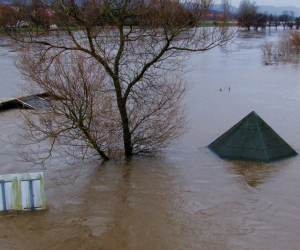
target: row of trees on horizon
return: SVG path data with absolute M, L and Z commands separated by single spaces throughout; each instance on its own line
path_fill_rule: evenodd
M 300 18 L 295 16 L 295 14 L 292 10 L 291 12 L 287 11 L 283 11 L 282 15 L 277 16 L 272 14 L 264 13 L 260 13 L 258 8 L 255 2 L 251 2 L 250 0 L 243 0 L 240 4 L 238 13 L 236 14 L 236 18 L 238 22 L 241 26 L 246 28 L 250 30 L 252 26 L 254 29 L 263 28 L 270 27 L 268 28 L 274 27 L 277 29 L 278 26 L 281 25 L 285 28 L 293 29 L 294 27 L 299 30 L 300 24 Z
M 293 29 L 294 27 L 299 30 L 300 24 L 300 18 L 295 16 L 294 12 L 284 11 L 280 16 L 266 13 L 260 13 L 256 3 L 249 0 L 242 0 L 237 12 L 232 11 L 231 6 L 226 4 L 217 9 L 212 6 L 207 12 L 205 17 L 201 21 L 205 22 L 210 21 L 217 25 L 219 21 L 230 21 L 233 23 L 237 22 L 241 26 L 250 30 L 252 26 L 254 29 L 270 27 L 274 27 L 277 28 L 280 24 L 285 28 Z M 37 0 L 31 1 L 28 4 L 24 3 L 16 2 L 12 4 L 5 2 L 0 5 L 0 26 L 13 27 L 20 25 L 26 26 L 30 22 L 37 26 L 47 29 L 50 29 L 51 24 L 55 24 L 57 19 L 55 11 L 51 8 L 51 4 L 44 4 L 42 1 Z M 185 24 L 187 19 L 191 25 L 194 25 L 195 18 L 192 16 L 196 13 L 192 13 L 193 3 L 189 1 L 182 3 L 184 7 L 179 15 L 181 15 Z M 143 25 L 140 17 L 139 19 L 133 14 L 128 13 L 126 17 L 126 24 L 131 25 Z M 20 22 L 23 20 L 16 20 L 16 13 L 21 9 L 27 16 L 26 21 Z M 89 1 L 74 1 L 74 7 L 84 10 L 85 8 L 85 4 Z M 104 25 L 99 19 L 95 25 Z M 111 19 L 108 23 L 112 24 L 115 22 Z M 103 18 L 107 21 L 107 17 Z

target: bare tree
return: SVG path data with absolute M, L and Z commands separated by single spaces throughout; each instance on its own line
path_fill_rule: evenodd
M 246 27 L 249 31 L 252 25 L 256 24 L 257 18 L 257 7 L 254 1 L 251 4 L 250 0 L 242 0 L 240 4 L 239 9 L 237 16 L 238 23 L 243 27 Z
M 113 94 L 105 85 L 104 75 L 101 71 L 98 64 L 86 59 L 77 52 L 56 57 L 50 68 L 45 72 L 41 72 L 44 66 L 42 62 L 37 63 L 29 56 L 28 51 L 23 50 L 20 54 L 17 62 L 23 74 L 28 81 L 24 88 L 24 92 L 31 94 L 42 92 L 46 92 L 48 96 L 47 100 L 49 104 L 44 108 L 31 111 L 23 111 L 21 116 L 24 125 L 21 136 L 25 140 L 25 144 L 20 146 L 31 148 L 30 142 L 34 144 L 39 144 L 45 141 L 49 141 L 49 150 L 47 154 L 43 152 L 31 152 L 32 154 L 27 154 L 26 158 L 36 162 L 35 157 L 41 163 L 51 158 L 53 150 L 58 146 L 60 153 L 65 153 L 82 158 L 93 149 L 105 160 L 108 160 L 108 156 L 105 151 L 109 150 L 107 143 L 111 148 L 113 144 L 108 141 L 114 137 L 116 120 L 115 122 L 110 115 L 113 111 Z M 71 145 L 71 154 L 69 145 Z
M 300 50 L 300 33 L 297 31 L 291 31 L 289 32 L 283 36 L 280 37 L 279 41 L 273 44 L 276 49 L 274 50 L 272 54 L 276 54 L 281 56 L 285 55 L 287 56 L 295 54 L 299 54 Z
M 28 50 L 22 50 L 17 60 L 17 64 L 27 82 L 24 86 L 24 92 L 31 94 L 44 92 L 48 94 L 47 100 L 49 104 L 46 108 L 29 111 L 23 111 L 21 117 L 24 125 L 20 135 L 24 139 L 24 144 L 19 142 L 23 152 L 25 147 L 29 149 L 23 153 L 23 158 L 36 163 L 43 163 L 51 158 L 53 149 L 59 153 L 82 159 L 95 153 L 105 160 L 120 154 L 122 150 L 122 122 L 118 110 L 115 93 L 102 68 L 96 60 L 87 57 L 81 52 L 72 51 L 62 55 L 57 56 L 51 66 L 44 73 L 45 62 L 37 62 L 28 54 Z M 166 146 L 175 138 L 179 137 L 186 130 L 185 107 L 182 102 L 186 89 L 181 76 L 177 74 L 168 76 L 162 75 L 156 78 L 152 75 L 149 79 L 145 78 L 142 83 L 132 89 L 127 108 L 131 124 L 133 148 L 134 153 L 154 153 Z M 38 151 L 42 148 L 32 146 L 29 142 L 35 145 L 43 143 L 45 141 L 50 142 L 48 151 Z
M 202 0 L 191 2 L 182 2 L 170 0 L 153 0 L 145 1 L 127 0 L 123 1 L 109 0 L 98 0 L 84 1 L 80 4 L 73 0 L 60 1 L 55 0 L 41 3 L 41 5 L 55 13 L 47 20 L 58 25 L 59 29 L 48 33 L 46 27 L 38 32 L 34 32 L 37 24 L 32 23 L 28 17 L 28 12 L 20 8 L 18 12 L 18 19 L 29 23 L 28 28 L 6 33 L 15 40 L 23 50 L 18 65 L 28 80 L 56 96 L 60 100 L 52 102 L 54 115 L 58 103 L 63 101 L 68 93 L 58 93 L 62 87 L 58 84 L 65 81 L 67 86 L 81 77 L 77 76 L 78 70 L 71 65 L 77 65 L 75 58 L 80 57 L 88 66 L 93 65 L 96 70 L 83 77 L 94 79 L 99 72 L 99 81 L 89 92 L 97 91 L 96 101 L 100 114 L 107 104 L 110 109 L 104 109 L 104 117 L 94 113 L 91 117 L 96 116 L 95 121 L 101 120 L 102 131 L 97 131 L 96 146 L 85 135 L 84 138 L 105 160 L 110 151 L 123 150 L 125 156 L 130 158 L 134 153 L 145 152 L 151 153 L 168 145 L 172 139 L 176 138 L 185 131 L 184 113 L 181 101 L 186 88 L 182 77 L 185 71 L 184 64 L 191 52 L 203 52 L 218 46 L 226 50 L 226 43 L 234 37 L 236 30 L 225 25 L 212 28 L 198 28 L 197 25 L 201 23 L 211 5 L 212 0 Z M 73 105 L 72 109 L 77 109 L 77 102 L 71 103 L 69 99 L 63 105 Z M 84 134 L 80 124 L 76 129 L 80 136 Z M 48 82 L 54 83 L 52 87 L 48 86 Z M 112 136 L 106 131 L 111 129 Z M 73 125 L 66 122 L 66 127 Z
M 266 41 L 264 42 L 261 48 L 263 53 L 264 53 L 266 61 L 265 62 L 266 65 L 271 65 L 275 63 L 276 64 L 280 62 L 293 62 L 295 58 L 293 55 L 298 55 L 300 52 L 300 33 L 297 31 L 289 31 L 279 38 L 278 41 L 274 42 L 270 42 Z

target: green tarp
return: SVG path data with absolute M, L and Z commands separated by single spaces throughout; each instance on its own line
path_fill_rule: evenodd
M 288 145 L 274 130 L 253 111 L 230 129 L 214 141 L 208 147 L 220 157 L 226 159 L 244 160 L 251 161 L 268 162 L 283 159 L 297 155 L 297 152 Z

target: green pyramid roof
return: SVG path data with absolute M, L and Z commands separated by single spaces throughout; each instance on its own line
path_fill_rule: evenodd
M 285 158 L 297 155 L 297 152 L 288 145 L 274 130 L 253 111 L 208 146 L 215 153 L 222 158 L 227 159 L 231 159 L 253 161 L 268 162 Z

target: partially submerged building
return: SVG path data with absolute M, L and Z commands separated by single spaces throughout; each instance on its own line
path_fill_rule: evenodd
M 250 161 L 269 162 L 279 160 L 297 155 L 297 152 L 289 145 L 262 119 L 253 111 L 230 129 L 214 141 L 207 147 L 210 149 L 220 157 L 224 159 L 243 160 Z
M 46 99 L 48 95 L 45 93 L 41 94 L 39 94 L 27 96 L 23 96 L 11 98 L 0 98 L 0 111 L 4 110 L 17 108 L 28 109 L 36 109 L 45 108 L 49 106 L 49 103 Z

